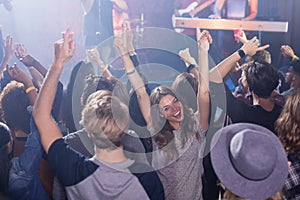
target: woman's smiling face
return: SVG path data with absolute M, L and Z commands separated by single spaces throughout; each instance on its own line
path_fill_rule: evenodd
M 180 128 L 178 127 L 177 127 L 184 118 L 183 107 L 180 101 L 175 97 L 169 94 L 163 97 L 162 97 L 159 103 L 160 109 L 161 112 L 164 116 L 175 129 Z

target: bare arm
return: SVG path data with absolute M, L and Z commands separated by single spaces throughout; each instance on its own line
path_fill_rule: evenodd
M 74 54 L 75 49 L 75 45 L 74 41 L 70 38 L 68 36 L 70 32 L 69 28 L 63 38 L 54 43 L 55 55 L 54 61 L 50 68 L 40 91 L 34 108 L 33 115 L 38 129 L 41 137 L 42 147 L 43 145 L 44 150 L 48 153 L 50 147 L 53 142 L 58 139 L 63 137 L 60 130 L 54 119 L 52 118 L 51 113 L 52 105 L 55 97 L 57 85 L 64 65 Z
M 288 45 L 282 45 L 280 49 L 283 56 L 288 57 L 292 60 L 292 61 L 297 60 L 300 58 L 296 55 L 295 54 L 292 48 Z
M 199 122 L 201 126 L 204 130 L 208 129 L 208 125 L 210 109 L 209 84 L 209 75 L 208 56 L 209 44 L 212 43 L 212 39 L 208 31 L 205 30 L 200 34 L 198 30 L 198 33 L 199 37 L 198 41 L 198 45 L 199 67 L 199 73 L 198 78 L 199 76 L 198 91 L 197 98 L 198 112 Z
M 27 50 L 24 45 L 20 44 L 17 44 L 16 47 L 15 55 L 27 68 L 33 79 L 34 84 L 36 85 L 39 90 L 40 88 L 42 83 L 45 76 L 47 72 L 47 69 L 40 64 L 36 59 L 27 53 Z
M 23 44 L 17 44 L 16 47 L 15 56 L 27 67 L 31 67 L 31 66 L 35 68 L 43 77 L 45 77 L 47 73 L 47 69 L 36 59 L 32 56 L 33 55 L 28 54 L 27 49 Z
M 4 54 L 5 54 L 0 67 L 0 71 L 2 74 L 2 72 L 9 63 L 13 56 L 15 49 L 15 45 L 13 45 L 13 38 L 9 35 L 8 35 L 5 40 L 3 45 L 4 49 Z
M 210 74 L 209 75 L 210 81 L 218 83 L 220 83 L 224 80 L 222 80 L 228 73 L 232 68 L 233 67 L 235 67 L 237 60 L 238 62 L 241 58 L 241 56 L 237 53 L 239 52 L 235 52 L 219 63 L 217 66 L 210 70 Z M 269 47 L 269 45 L 266 45 L 259 47 L 260 42 L 259 41 L 257 38 L 258 37 L 253 37 L 253 38 L 244 44 L 240 49 L 244 51 L 245 55 L 253 56 L 257 51 L 260 51 L 265 49 Z
M 245 16 L 244 20 L 252 20 L 256 18 L 258 10 L 258 0 L 249 0 L 250 12 L 250 13 L 246 18 Z
M 208 0 L 203 3 L 199 5 L 193 10 L 190 12 L 190 16 L 193 17 L 195 16 L 204 9 L 206 8 L 215 2 L 215 0 Z
M 132 32 L 127 28 L 129 27 L 125 27 L 123 33 L 122 37 L 117 37 L 114 44 L 115 46 L 119 51 L 121 55 L 124 64 L 125 70 L 129 80 L 131 83 L 136 93 L 141 112 L 147 124 L 147 126 L 151 126 L 150 109 L 150 99 L 145 87 L 144 83 L 142 79 L 136 70 L 130 58 L 128 48 L 128 43 L 132 43 L 132 35 L 131 37 Z
M 6 69 L 10 76 L 15 80 L 19 82 L 24 84 L 24 88 L 26 93 L 27 93 L 29 100 L 30 105 L 32 105 L 33 106 L 37 97 L 37 92 L 30 77 L 15 64 L 14 65 L 13 67 L 8 67 L 7 65 Z
M 197 69 L 197 64 L 194 58 L 190 55 L 189 48 L 185 48 L 187 49 L 180 50 L 178 54 L 183 62 L 184 62 L 187 68 L 187 72 L 191 74 L 195 77 L 198 82 L 199 82 L 199 78 L 198 75 L 199 73 Z
M 209 18 L 216 19 L 221 19 L 221 11 L 223 7 L 226 0 L 216 0 L 214 7 L 214 11 L 213 12 L 214 14 L 209 16 Z
M 97 48 L 93 48 L 95 49 L 88 50 L 88 56 L 89 60 L 93 62 L 97 65 L 100 70 L 101 74 L 102 72 L 103 77 L 106 77 L 107 78 L 112 76 L 111 72 L 108 69 L 108 65 L 105 65 L 101 59 L 100 56 L 99 52 Z

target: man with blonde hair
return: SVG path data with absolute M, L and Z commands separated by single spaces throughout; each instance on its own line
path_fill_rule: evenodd
M 129 117 L 128 108 L 118 98 L 111 96 L 109 92 L 99 91 L 91 95 L 88 99 L 82 113 L 83 115 L 82 122 L 86 129 L 94 144 L 95 151 L 95 155 L 90 159 L 71 148 L 64 140 L 58 126 L 53 119 L 51 115 L 51 108 L 54 100 L 56 87 L 64 65 L 73 55 L 75 50 L 75 44 L 73 40 L 67 37 L 71 31 L 68 29 L 62 40 L 57 41 L 54 46 L 55 50 L 55 59 L 46 77 L 36 102 L 33 115 L 41 137 L 42 146 L 47 154 L 48 160 L 57 174 L 58 179 L 62 182 L 66 189 L 68 199 L 164 199 L 164 194 L 162 185 L 156 172 L 145 165 L 136 163 L 132 160 L 126 158 L 124 154 L 121 140 L 127 129 L 129 121 Z

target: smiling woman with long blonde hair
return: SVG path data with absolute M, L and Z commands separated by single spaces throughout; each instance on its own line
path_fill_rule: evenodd
M 138 103 L 154 142 L 154 150 L 152 156 L 152 166 L 156 169 L 163 184 L 166 199 L 202 199 L 202 177 L 203 171 L 201 151 L 205 143 L 203 143 L 205 132 L 208 128 L 209 108 L 208 74 L 209 76 L 208 65 L 208 55 L 209 45 L 212 39 L 208 31 L 203 31 L 198 42 L 200 66 L 199 69 L 199 75 L 200 79 L 198 87 L 197 106 L 197 112 L 195 113 L 188 109 L 184 102 L 181 102 L 173 90 L 165 86 L 159 86 L 154 89 L 149 97 L 148 93 L 146 92 L 145 85 L 130 59 L 128 48 L 124 42 L 124 36 L 127 40 L 127 45 L 132 43 L 132 34 L 125 25 L 123 37 L 116 38 L 115 42 L 115 46 L 120 52 L 125 68 L 126 73 L 138 97 Z

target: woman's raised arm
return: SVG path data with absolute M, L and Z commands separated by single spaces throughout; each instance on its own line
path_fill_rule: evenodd
M 151 105 L 150 104 L 150 99 L 145 87 L 143 80 L 135 68 L 132 61 L 131 60 L 129 54 L 129 48 L 130 50 L 133 45 L 132 43 L 133 37 L 131 30 L 129 28 L 129 24 L 125 23 L 123 28 L 123 32 L 121 36 L 120 37 L 116 37 L 114 44 L 114 45 L 118 50 L 121 56 L 125 69 L 127 75 L 129 80 L 131 83 L 136 93 L 141 112 L 147 124 L 147 126 L 151 126 L 150 109 Z

